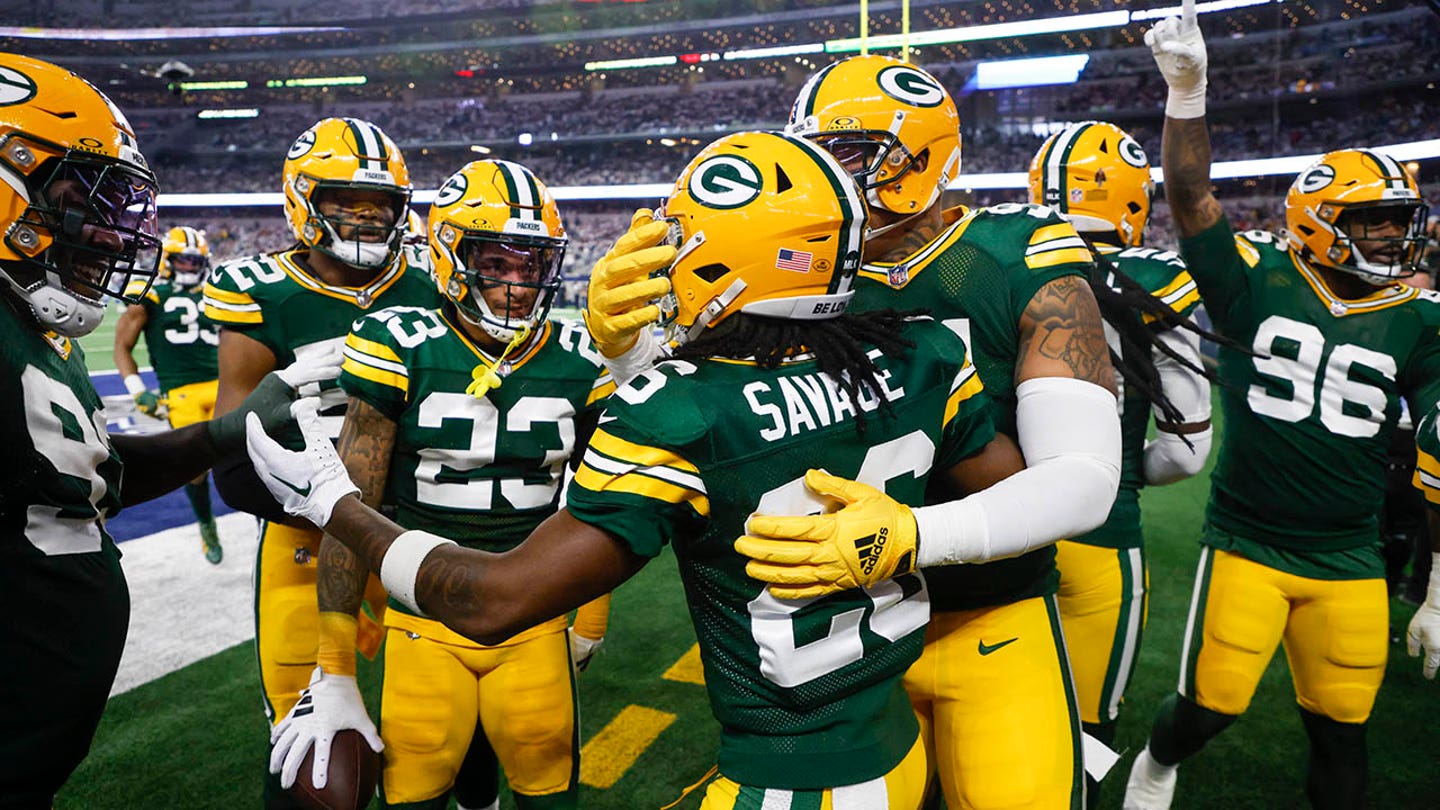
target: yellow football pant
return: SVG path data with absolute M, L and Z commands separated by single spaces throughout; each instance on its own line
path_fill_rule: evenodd
M 1116 720 L 1128 681 L 1133 673 L 1145 620 L 1148 579 L 1142 549 L 1115 549 L 1062 540 L 1057 545 L 1056 563 L 1061 573 L 1057 601 L 1082 721 L 1091 725 Z
M 319 620 L 316 581 L 321 532 L 262 521 L 255 577 L 256 644 L 262 691 L 267 715 L 272 724 L 280 722 L 298 700 L 300 691 L 307 687 L 317 659 Z M 369 657 L 374 657 L 380 638 L 375 622 L 362 612 L 360 616 L 360 650 Z M 368 582 L 365 598 L 379 617 L 383 619 L 385 594 L 377 578 L 372 575 Z
M 1053 597 L 1037 597 L 1005 605 L 965 611 L 934 613 L 927 628 L 923 655 L 907 672 L 904 683 L 921 723 L 921 732 L 939 775 L 948 808 L 1079 808 L 1084 795 L 1079 722 L 1058 613 Z
M 477 717 L 515 793 L 539 797 L 569 791 L 578 779 L 577 707 L 564 617 L 548 622 L 498 646 L 459 645 L 419 635 L 412 630 L 425 620 L 404 616 L 408 632 L 392 625 L 388 631 L 379 729 L 384 743 L 382 783 L 384 802 L 392 805 L 426 801 L 451 790 L 475 734 Z M 448 640 L 455 636 L 437 632 Z
M 196 423 L 211 420 L 218 391 L 218 379 L 181 386 L 171 389 L 165 393 L 165 399 L 169 422 L 172 428 L 180 428 Z
M 918 738 L 907 755 L 887 774 L 866 782 L 823 790 L 805 791 L 761 788 L 741 785 L 722 776 L 708 785 L 700 810 L 760 810 L 764 808 L 787 808 L 791 810 L 917 810 L 923 802 L 929 770 L 922 741 Z
M 1180 680 L 1181 693 L 1205 708 L 1230 716 L 1244 713 L 1278 644 L 1283 642 L 1298 702 L 1306 711 L 1344 723 L 1362 723 L 1368 719 L 1385 670 L 1388 648 L 1388 597 L 1383 579 L 1317 580 L 1285 573 L 1229 552 L 1205 547 L 1202 551 L 1186 630 Z

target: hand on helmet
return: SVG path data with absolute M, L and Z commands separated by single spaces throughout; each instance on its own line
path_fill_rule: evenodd
M 654 220 L 651 210 L 641 209 L 635 212 L 629 229 L 593 268 L 589 284 L 585 320 L 595 344 L 607 358 L 619 357 L 635 344 L 638 333 L 660 317 L 660 308 L 652 302 L 671 290 L 667 278 L 650 278 L 652 273 L 667 268 L 676 258 L 677 248 L 660 244 L 669 231 L 669 223 Z

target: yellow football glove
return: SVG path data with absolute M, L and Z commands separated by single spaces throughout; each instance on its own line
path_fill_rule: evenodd
M 770 584 L 770 593 L 780 599 L 806 599 L 873 584 L 914 570 L 917 553 L 917 525 L 911 509 L 871 486 L 812 469 L 805 476 L 806 487 L 816 494 L 845 504 L 838 512 L 812 516 L 753 516 L 747 524 L 747 534 L 734 543 L 738 552 L 752 559 L 746 565 L 747 575 Z
M 639 209 L 633 214 L 630 228 L 592 269 L 588 290 L 585 321 L 596 346 L 606 357 L 617 358 L 634 346 L 638 332 L 660 318 L 660 308 L 653 301 L 670 291 L 670 281 L 665 278 L 650 278 L 650 273 L 667 268 L 674 260 L 678 250 L 674 247 L 660 244 L 670 230 L 667 222 L 654 220 L 651 210 Z

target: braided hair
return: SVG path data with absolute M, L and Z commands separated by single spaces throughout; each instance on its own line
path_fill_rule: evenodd
M 905 322 L 924 312 L 885 309 L 859 313 L 846 313 L 829 320 L 793 320 L 738 313 L 676 349 L 672 356 L 678 359 L 703 359 L 708 357 L 751 358 L 762 368 L 776 369 L 786 358 L 808 353 L 813 356 L 821 372 L 836 382 L 857 405 L 867 391 L 886 414 L 893 411 L 878 378 L 879 370 L 870 354 L 872 347 L 887 357 L 903 358 L 916 343 L 900 334 Z M 856 429 L 863 435 L 866 430 L 863 409 L 856 407 Z

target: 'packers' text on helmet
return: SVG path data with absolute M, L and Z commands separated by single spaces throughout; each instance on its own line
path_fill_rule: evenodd
M 397 258 L 405 234 L 411 187 L 409 171 L 397 146 L 375 124 L 352 118 L 329 118 L 319 121 L 295 140 L 288 152 L 282 169 L 286 216 L 295 239 L 307 247 L 322 252 L 352 267 L 377 268 L 387 266 Z M 383 204 L 374 205 L 346 192 L 381 192 Z M 342 202 L 343 211 L 328 216 L 320 210 L 324 202 Z
M 168 231 L 162 245 L 159 269 L 161 277 L 171 277 L 178 287 L 191 288 L 203 284 L 209 274 L 211 254 L 208 242 L 203 231 L 187 226 L 175 226 Z
M 1135 247 L 1141 244 L 1150 213 L 1154 185 L 1147 156 L 1138 143 L 1125 131 L 1110 123 L 1090 121 L 1070 125 L 1047 139 L 1032 160 L 1029 171 L 1030 202 L 1047 206 L 1059 212 L 1081 232 L 1116 232 L 1123 246 Z
M 530 329 L 545 319 L 560 283 L 560 272 L 568 240 L 556 204 L 548 189 L 525 166 L 501 160 L 483 160 L 467 164 L 442 184 L 429 211 L 430 259 L 440 292 L 453 302 L 462 317 L 499 341 L 510 341 L 521 329 Z
M 954 100 L 937 79 L 918 67 L 883 56 L 869 55 L 853 57 L 830 65 L 815 73 L 803 86 L 792 109 L 787 133 L 805 136 L 828 148 L 855 177 L 871 206 L 902 215 L 918 214 L 928 209 L 959 174 L 961 158 L 960 120 Z
M 850 286 L 859 267 L 868 211 L 860 191 L 846 171 L 829 153 L 804 139 L 771 132 L 745 132 L 728 135 L 703 149 L 683 171 L 662 211 L 656 214 L 672 223 L 671 241 L 678 249 L 677 258 L 667 271 L 673 290 L 660 302 L 668 339 L 682 345 L 737 312 L 784 319 L 813 320 L 833 318 L 843 314 L 853 294 Z
M 0 180 L 0 274 L 12 294 L 31 310 L 41 327 L 71 338 L 86 334 L 100 324 L 106 296 L 137 302 L 148 289 L 156 273 L 159 242 L 155 227 L 157 183 L 136 143 L 134 132 L 124 116 L 104 94 L 71 72 L 45 62 L 12 54 L 0 54 Z
M 1414 272 L 1425 243 L 1424 228 L 1428 210 L 1420 195 L 1416 181 L 1395 159 L 1371 150 L 1349 149 L 1330 152 L 1296 176 L 1286 197 L 1287 238 L 1304 259 L 1355 275 L 1372 284 L 1385 285 Z M 1361 250 L 1357 242 L 1369 242 L 1368 255 Z

